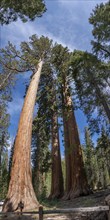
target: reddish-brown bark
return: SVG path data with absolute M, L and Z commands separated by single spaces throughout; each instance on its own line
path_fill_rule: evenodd
M 64 83 L 62 88 L 63 94 L 62 92 L 63 97 L 63 101 L 64 105 L 63 113 L 64 129 L 65 140 L 67 140 L 65 143 L 65 148 L 66 168 L 66 192 L 64 197 L 62 198 L 66 199 L 70 199 L 81 195 L 86 195 L 90 192 L 89 189 L 85 172 L 84 167 L 82 155 L 82 151 L 81 149 L 79 137 L 78 130 L 74 113 L 72 101 L 66 80 L 64 78 Z
M 54 199 L 54 198 L 58 198 L 62 197 L 64 192 L 63 179 L 62 169 L 61 162 L 60 146 L 59 139 L 58 127 L 57 116 L 57 112 L 54 111 L 53 113 L 52 122 L 52 171 L 51 188 L 51 193 L 49 197 L 49 198 Z
M 65 102 L 65 95 L 64 90 L 65 92 L 65 87 L 62 87 L 62 109 L 63 119 L 64 131 L 64 135 L 65 151 L 65 171 L 66 175 L 65 184 L 65 189 L 66 191 L 64 195 L 63 199 L 66 199 L 66 196 L 68 199 L 68 192 L 70 192 L 72 183 L 71 184 L 72 179 L 71 174 L 72 174 L 71 169 L 71 159 L 70 144 L 69 137 L 68 124 L 68 120 L 67 109 L 65 107 L 66 103 Z
M 11 175 L 8 192 L 3 208 L 3 211 L 13 211 L 17 209 L 18 205 L 18 204 L 21 200 L 24 204 L 24 210 L 33 209 L 38 207 L 38 202 L 35 195 L 32 184 L 31 165 L 31 151 L 30 147 L 31 147 L 32 126 L 33 114 L 37 91 L 43 62 L 41 60 L 38 64 L 38 67 L 36 72 L 33 76 L 28 89 L 25 99 L 20 118 L 17 135 L 16 137 L 14 151 L 12 164 Z

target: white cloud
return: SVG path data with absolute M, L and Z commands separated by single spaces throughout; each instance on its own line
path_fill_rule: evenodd
M 20 97 L 21 98 L 17 97 L 15 98 L 14 99 L 14 100 L 8 104 L 8 112 L 11 116 L 14 115 L 18 114 L 18 112 L 21 112 L 23 104 L 24 99 Z
M 43 35 L 47 36 L 57 42 L 63 44 L 61 45 L 67 46 L 71 49 L 83 49 L 87 50 L 89 44 L 90 47 L 91 33 L 91 28 L 92 28 L 88 21 L 88 19 L 93 8 L 96 6 L 97 2 L 90 0 L 92 1 L 85 0 L 87 1 L 79 0 L 58 0 L 54 2 L 52 1 L 47 1 L 46 3 L 47 7 L 47 11 L 43 16 L 42 18 L 37 19 L 33 22 L 22 23 L 22 21 L 20 20 L 16 21 L 18 22 L 13 22 L 7 26 L 3 26 L 1 29 L 1 43 L 3 46 L 7 44 L 7 40 L 12 42 L 16 45 L 18 46 L 19 45 L 21 41 L 27 41 L 32 34 L 36 34 L 39 36 Z M 53 12 L 52 7 L 56 7 L 54 11 L 55 11 L 55 13 L 51 13 Z M 103 1 L 102 0 L 98 0 L 98 5 L 99 4 Z
M 17 46 L 19 46 L 22 41 L 28 41 L 30 36 L 33 36 L 31 35 L 35 34 L 39 36 L 43 36 L 41 35 L 47 36 L 55 42 L 57 42 L 63 45 L 63 46 L 67 46 L 64 41 L 63 38 L 64 34 L 63 33 L 62 34 L 63 30 L 61 27 L 60 30 L 57 34 L 57 36 L 54 36 L 54 34 L 48 30 L 45 26 L 38 24 L 37 26 L 36 22 L 34 23 L 31 22 L 23 23 L 19 20 L 15 23 L 10 24 L 7 28 L 5 27 L 2 28 L 1 43 L 3 48 L 6 44 L 7 45 L 8 40 Z M 71 45 L 70 46 L 71 48 Z
M 7 26 L 6 25 L 1 28 L 1 45 L 2 47 L 6 45 L 9 40 L 18 47 L 21 41 L 27 41 L 31 35 L 35 34 L 39 36 L 43 35 L 53 39 L 54 42 L 58 42 L 64 46 L 68 46 L 71 50 L 76 49 L 85 50 L 89 50 L 91 46 L 90 47 L 90 42 L 92 38 L 91 31 L 91 26 L 88 21 L 91 12 L 97 3 L 100 4 L 100 0 L 96 1 L 92 1 L 85 0 L 87 1 L 75 0 L 56 0 L 58 1 L 50 0 L 51 1 L 46 0 L 47 11 L 42 18 L 37 19 L 33 22 L 22 23 L 19 19 L 17 22 L 13 22 Z M 10 129 L 15 130 L 17 126 L 18 122 L 19 115 L 21 111 L 23 103 L 23 99 L 22 97 L 24 93 L 20 86 L 18 86 L 19 94 L 15 94 L 13 100 L 8 107 L 8 111 L 11 115 L 11 119 L 12 125 Z M 28 81 L 30 75 L 26 74 L 22 77 Z M 14 133 L 14 131 L 10 131 L 10 133 Z
M 8 140 L 8 151 L 9 153 L 13 145 L 15 137 L 11 135 L 10 136 Z

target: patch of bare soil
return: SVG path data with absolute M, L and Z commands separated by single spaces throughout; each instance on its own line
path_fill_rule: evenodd
M 72 208 L 85 207 L 100 206 L 105 205 L 105 200 L 106 196 L 110 194 L 110 189 L 106 189 L 108 190 L 101 190 L 92 194 L 87 196 L 83 196 L 78 198 L 76 198 L 72 200 L 63 201 L 61 200 L 54 205 L 55 206 L 50 208 L 52 209 L 63 209 Z M 107 220 L 107 213 L 105 212 L 97 212 L 91 213 L 93 212 L 89 213 L 78 213 L 72 214 L 74 213 L 64 214 L 44 215 L 44 220 Z M 11 216 L 4 215 L 4 217 L 0 218 L 0 220 L 37 220 L 39 219 L 38 215 L 27 215 L 19 216 L 18 214 L 16 215 L 12 215 L 11 213 Z M 46 208 L 46 209 L 50 209 L 49 208 L 48 206 L 44 208 Z
M 107 190 L 102 190 L 94 192 L 92 192 L 94 193 L 87 196 L 84 196 L 76 198 L 72 199 L 74 200 L 60 201 L 58 202 L 56 207 L 59 208 L 72 208 L 85 207 L 89 207 L 96 206 L 105 205 L 105 200 L 106 196 L 110 194 L 110 189 L 105 189 Z
M 0 220 L 37 220 L 38 218 L 39 217 L 35 218 L 37 217 L 33 215 L 21 215 L 23 216 L 16 214 L 7 214 L 5 215 L 1 217 L 0 216 Z

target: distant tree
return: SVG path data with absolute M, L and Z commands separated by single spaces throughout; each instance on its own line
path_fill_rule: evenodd
M 50 198 L 54 199 L 57 198 L 61 198 L 63 196 L 64 192 L 63 174 L 62 171 L 61 160 L 60 145 L 59 136 L 58 119 L 58 110 L 56 98 L 56 92 L 55 83 L 53 79 L 53 83 L 52 88 L 53 86 L 52 93 L 53 94 L 52 101 L 52 120 L 51 118 L 52 124 L 52 170 L 51 187 L 51 191 Z
M 93 30 L 92 31 L 94 38 L 95 39 L 91 42 L 93 46 L 93 51 L 102 59 L 110 60 L 110 3 L 109 1 L 105 3 L 101 3 L 100 5 L 97 5 L 91 14 L 90 18 L 89 19 L 90 24 L 94 25 L 93 26 Z
M 11 176 L 7 197 L 4 204 L 3 209 L 5 211 L 11 211 L 17 208 L 18 204 L 21 200 L 24 204 L 24 210 L 34 208 L 38 206 L 38 204 L 32 185 L 31 167 L 30 158 L 31 154 L 30 147 L 31 143 L 32 123 L 33 114 L 36 97 L 36 95 L 41 74 L 42 64 L 43 66 L 43 61 L 49 57 L 49 53 L 51 45 L 51 41 L 47 38 L 41 37 L 39 40 L 35 35 L 31 37 L 30 43 L 23 42 L 21 45 L 21 51 L 16 51 L 16 48 L 11 44 L 2 51 L 3 56 L 8 59 L 2 60 L 2 64 L 7 70 L 11 69 L 11 71 L 16 72 L 32 71 L 33 75 L 27 92 L 22 110 L 16 138 L 15 143 L 13 159 L 12 163 Z
M 106 132 L 104 128 L 102 128 L 101 135 L 98 139 L 97 141 L 96 152 L 97 159 L 99 172 L 98 171 L 99 177 L 98 186 L 104 188 L 108 185 L 110 184 L 110 138 L 108 134 Z
M 51 122 L 50 124 L 51 112 L 48 97 L 50 97 L 51 92 L 49 87 L 50 81 L 51 69 L 50 69 L 48 64 L 44 63 L 42 70 L 42 74 L 40 80 L 38 92 L 37 103 L 37 113 L 33 122 L 32 142 L 32 153 L 33 173 L 33 183 L 36 194 L 39 199 L 40 199 L 45 196 L 46 198 L 46 191 L 44 196 L 44 190 L 45 192 L 47 186 L 46 183 L 46 177 L 51 165 L 50 152 L 49 148 L 50 138 L 50 130 Z
M 85 131 L 85 143 L 83 147 L 84 153 L 84 157 L 85 167 L 87 175 L 88 182 L 90 186 L 92 189 L 96 189 L 97 188 L 98 176 L 98 171 L 97 158 L 96 158 L 94 146 L 92 141 L 89 129 L 86 126 Z
M 9 136 L 8 129 L 10 121 L 10 116 L 7 111 L 7 108 L 8 104 L 11 100 L 11 90 L 13 83 L 13 78 L 10 84 L 9 80 L 7 80 L 5 81 L 3 77 L 2 67 L 1 65 L 0 74 L 0 198 L 5 198 L 7 192 L 8 182 L 8 177 L 7 179 L 8 173 L 7 155 L 7 151 Z M 5 73 L 4 75 L 6 76 Z
M 8 149 L 7 151 L 8 145 L 7 141 L 8 137 L 7 134 L 3 133 L 5 134 L 2 134 L 2 137 L 0 134 L 0 197 L 1 201 L 3 199 L 5 199 L 7 193 L 8 185 Z
M 33 122 L 33 126 L 32 143 L 32 161 L 33 167 L 32 165 L 33 173 L 33 183 L 34 189 L 36 194 L 39 199 L 43 196 L 44 198 L 44 189 L 46 189 L 46 175 L 48 172 L 51 165 L 50 156 L 50 151 L 48 147 L 50 138 L 49 130 L 50 130 L 48 126 L 48 121 L 46 124 L 46 118 L 42 117 L 41 109 L 39 109 L 39 110 L 36 117 Z M 46 196 L 46 191 L 45 193 L 45 198 Z
M 2 156 L 1 166 L 0 175 L 0 200 L 4 200 L 6 196 L 8 188 L 8 152 L 7 148 L 3 151 Z
M 0 22 L 3 26 L 3 24 L 8 24 L 13 21 L 15 21 L 19 18 L 24 22 L 28 21 L 29 20 L 33 20 L 37 17 L 43 16 L 41 15 L 46 11 L 46 7 L 44 1 L 45 0 L 36 0 L 28 1 L 30 0 L 25 1 L 21 0 L 17 1 L 19 0 L 11 1 L 13 0 L 1 0 L 0 17 Z
M 54 74 L 56 73 L 53 73 L 52 67 L 49 63 L 45 63 L 42 70 L 42 74 L 39 86 L 39 98 L 37 101 L 38 107 L 39 109 L 37 119 L 36 117 L 37 120 L 39 115 L 40 117 L 36 125 L 40 122 L 41 125 L 39 126 L 40 130 L 34 134 L 38 137 L 39 143 L 36 142 L 36 153 L 35 160 L 37 165 L 35 171 L 36 169 L 35 173 L 38 169 L 40 170 L 36 173 L 36 177 L 37 179 L 39 175 L 39 173 L 42 177 L 39 166 L 40 164 L 40 167 L 43 167 L 42 163 L 44 163 L 45 170 L 47 162 L 46 161 L 43 156 L 46 149 L 46 145 L 48 149 L 49 142 L 51 145 L 51 149 L 52 147 L 51 154 L 51 192 L 49 196 L 49 198 L 57 198 L 62 196 L 63 192 L 63 181 L 61 165 L 61 160 L 60 151 L 59 140 L 58 127 L 57 116 L 58 118 L 57 110 L 56 91 L 56 84 L 54 78 Z M 36 178 L 35 185 L 39 182 Z M 39 160 L 39 154 L 42 155 Z M 46 140 L 48 137 L 48 143 Z

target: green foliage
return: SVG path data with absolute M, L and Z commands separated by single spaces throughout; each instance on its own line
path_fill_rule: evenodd
M 48 63 L 50 59 L 50 56 L 52 41 L 47 38 L 43 37 L 43 36 L 39 38 L 35 35 L 33 35 L 30 39 L 30 43 L 24 42 L 22 42 L 20 46 L 20 50 L 18 51 L 15 46 L 8 42 L 8 46 L 4 48 L 6 49 L 1 49 L 1 57 L 2 71 L 4 75 L 5 79 L 1 87 L 3 91 L 3 95 L 5 90 L 4 88 L 8 88 L 4 85 L 8 85 L 9 80 L 13 79 L 16 73 L 28 71 L 32 71 L 33 75 L 36 70 L 37 70 L 37 66 L 40 59 L 43 59 L 43 61 Z M 47 110 L 48 112 L 47 116 L 45 117 L 44 110 L 45 112 L 45 106 L 42 106 L 42 103 L 39 98 L 38 103 L 41 109 L 39 111 L 38 116 L 35 123 L 35 120 L 34 122 L 34 126 L 36 123 L 36 127 L 33 131 L 34 138 L 33 139 L 33 145 L 35 148 L 33 161 L 33 165 L 34 167 L 38 167 L 36 172 L 33 168 L 33 173 L 39 172 L 40 174 L 40 179 L 43 190 L 45 188 L 44 181 L 44 175 L 48 170 L 50 166 L 50 153 L 48 148 L 49 142 L 49 138 L 50 125 L 47 118 L 49 114 L 49 110 Z M 45 89 L 46 96 L 43 96 L 44 105 L 45 104 L 49 103 L 49 97 L 48 93 L 49 89 L 49 85 L 47 86 L 49 70 L 51 74 L 51 71 L 47 67 L 46 73 L 42 75 L 43 80 L 46 76 L 45 84 L 44 82 L 43 89 L 45 85 L 46 91 Z M 37 163 L 35 159 L 35 158 L 35 157 L 37 157 Z M 42 84 L 41 86 L 41 91 L 43 91 L 42 89 Z M 35 173 L 34 177 L 37 178 Z M 43 82 L 41 79 L 41 85 Z M 38 192 L 38 187 L 36 189 Z M 40 193 L 42 191 L 40 190 L 39 190 Z M 42 117 L 42 113 L 43 115 L 44 117 Z M 37 152 L 37 156 L 36 156 L 36 152 Z M 37 135 L 34 134 L 37 133 Z M 9 73 L 10 70 L 10 75 Z
M 96 189 L 97 185 L 98 177 L 97 170 L 98 168 L 97 161 L 95 153 L 94 145 L 93 145 L 89 129 L 87 128 L 85 128 L 85 145 L 83 146 L 84 156 L 84 160 L 85 168 L 87 176 L 89 186 L 93 189 Z
M 30 0 L 32 1 L 26 0 L 28 1 L 20 0 L 1 0 L 0 18 L 0 22 L 3 26 L 3 24 L 8 24 L 13 21 L 15 21 L 19 18 L 24 22 L 28 21 L 29 20 L 33 21 L 36 17 L 40 17 L 46 11 L 46 7 L 44 1 L 45 0 Z
M 104 5 L 104 3 L 100 3 L 102 4 L 96 6 L 91 15 L 89 19 L 90 24 L 94 25 L 93 26 L 93 31 L 92 31 L 95 41 L 92 41 L 93 49 L 94 52 L 102 58 L 109 60 L 110 60 L 110 27 L 110 2 L 106 2 Z
M 54 109 L 56 109 L 56 106 L 53 100 L 54 95 L 53 94 L 53 75 L 52 68 L 48 62 L 45 62 L 43 67 L 42 72 L 41 78 L 39 86 L 37 102 L 38 106 L 38 110 L 37 115 L 33 123 L 33 133 L 34 145 L 32 145 L 34 158 L 33 156 L 33 177 L 34 187 L 38 197 L 42 200 L 44 196 L 45 194 L 45 196 L 49 195 L 50 186 L 49 188 L 48 186 L 48 178 L 50 182 L 50 174 L 48 174 L 51 164 L 51 157 L 49 147 L 51 135 L 51 125 L 52 121 L 51 120 Z M 39 189 L 39 194 L 38 191 L 38 187 Z
M 51 164 L 50 157 L 50 152 L 48 146 L 49 146 L 50 134 L 50 127 L 49 122 L 47 117 L 43 114 L 44 117 L 42 117 L 42 105 L 37 114 L 37 116 L 34 120 L 33 125 L 32 146 L 32 154 L 33 172 L 33 181 L 34 189 L 36 193 L 38 198 L 43 198 L 46 193 L 46 187 L 45 183 L 46 179 L 46 173 L 47 173 L 49 169 Z
M 76 93 L 76 97 L 79 101 L 79 105 L 87 116 L 89 124 L 89 125 L 93 131 L 95 131 L 99 132 L 100 125 L 102 121 L 106 121 L 110 120 L 110 111 L 108 103 L 110 102 L 110 98 L 109 93 L 105 88 L 109 85 L 107 83 L 109 80 L 109 76 L 108 65 L 98 60 L 97 57 L 89 53 L 80 51 L 74 51 L 71 57 L 70 68 L 70 74 L 71 76 L 74 80 Z
M 12 84 L 8 81 L 4 83 L 4 85 L 0 87 L 0 200 L 5 198 L 7 192 L 8 182 L 8 152 L 7 154 L 8 141 L 9 137 L 8 130 L 10 118 L 9 114 L 7 112 L 7 106 L 9 101 L 11 101 L 11 88 Z M 0 74 L 0 85 L 3 81 L 3 74 Z
M 103 127 L 102 130 L 100 137 L 98 138 L 96 147 L 94 147 L 90 136 L 89 130 L 86 127 L 85 134 L 85 145 L 83 146 L 83 150 L 85 167 L 87 175 L 88 182 L 90 186 L 93 190 L 96 189 L 106 188 L 109 184 L 110 186 L 110 138 L 108 132 L 107 133 Z
M 46 37 L 42 36 L 39 38 L 35 35 L 31 35 L 29 43 L 25 42 L 22 42 L 20 46 L 20 50 L 17 50 L 15 46 L 9 42 L 8 41 L 8 45 L 3 49 L 1 49 L 1 58 L 0 62 L 2 66 L 2 71 L 4 75 L 6 83 L 15 73 L 23 73 L 27 71 L 32 71 L 33 74 L 36 71 L 37 67 L 37 65 L 40 59 L 44 60 L 50 59 L 50 53 L 52 44 L 52 40 L 50 40 Z M 9 73 L 10 70 L 10 75 Z
M 103 188 L 108 187 L 106 186 L 110 184 L 110 139 L 109 135 L 104 129 L 103 127 L 102 130 L 101 135 L 98 139 L 97 142 L 96 151 L 98 166 L 99 171 L 98 174 L 99 175 L 98 186 Z
M 0 200 L 6 199 L 5 198 L 7 193 L 8 187 L 8 152 L 6 147 L 4 147 L 2 151 L 0 157 L 1 155 L 0 162 Z M 4 144 L 5 146 L 5 143 Z

